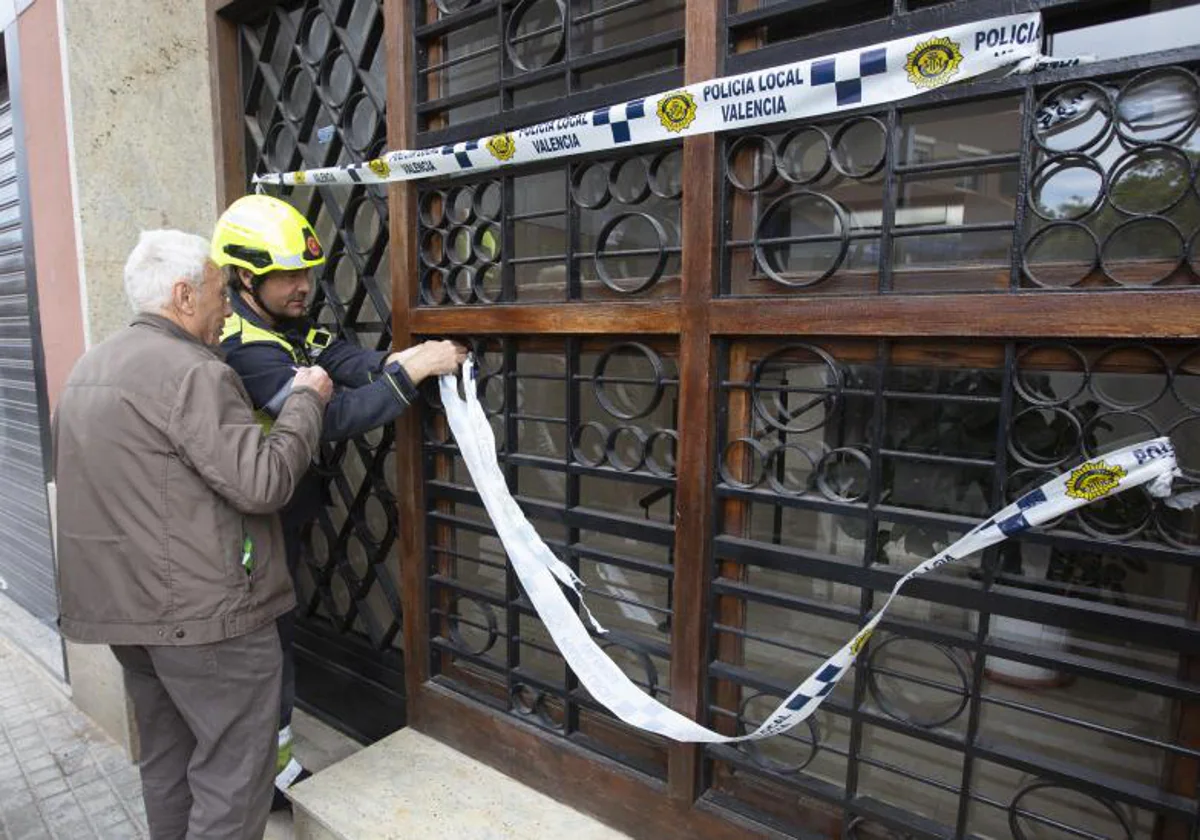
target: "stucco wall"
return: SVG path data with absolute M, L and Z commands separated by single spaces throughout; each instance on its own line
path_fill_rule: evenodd
M 70 113 L 89 337 L 98 342 L 128 322 L 130 315 L 122 290 L 122 266 L 141 229 L 173 227 L 208 236 L 216 215 L 215 156 L 208 59 L 208 33 L 204 0 L 62 0 Z

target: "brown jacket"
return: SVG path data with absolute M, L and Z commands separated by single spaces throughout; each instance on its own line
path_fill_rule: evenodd
M 276 510 L 286 503 L 316 454 L 324 409 L 316 392 L 302 388 L 290 396 L 269 435 L 255 422 L 250 401 L 237 375 L 210 349 L 165 318 L 142 314 L 127 328 L 86 353 L 74 369 L 59 402 L 53 424 L 58 507 L 58 569 L 61 630 L 67 638 L 85 643 L 190 645 L 209 643 L 249 633 L 294 607 L 295 602 Z M 252 547 L 252 573 L 242 566 L 246 536 Z

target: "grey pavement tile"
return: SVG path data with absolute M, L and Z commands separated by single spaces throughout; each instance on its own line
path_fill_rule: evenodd
M 53 780 L 34 786 L 34 791 L 38 798 L 44 800 L 55 797 L 62 794 L 69 794 L 70 789 L 65 779 L 59 777 Z
M 104 840 L 143 840 L 148 834 L 144 829 L 131 822 L 126 822 L 111 827 L 105 830 L 104 835 Z
M 37 832 L 46 832 L 47 828 L 40 811 L 35 805 L 28 805 L 18 808 L 6 808 L 3 813 L 3 821 L 13 839 L 28 837 Z
M 56 825 L 52 827 L 54 835 L 59 840 L 92 840 L 103 835 L 97 834 L 85 819 L 81 819 L 61 825 Z
M 109 808 L 91 816 L 91 822 L 99 832 L 103 835 L 106 829 L 124 822 L 130 821 L 130 816 L 120 804 L 115 804 Z
M 68 781 L 74 788 L 83 787 L 103 779 L 103 775 L 100 769 L 89 761 L 70 771 L 67 776 Z

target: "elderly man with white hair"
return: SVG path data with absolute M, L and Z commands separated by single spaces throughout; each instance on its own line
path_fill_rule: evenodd
M 136 315 L 131 325 L 84 354 L 71 374 L 54 417 L 55 470 L 58 487 L 58 565 L 61 630 L 69 640 L 110 645 L 122 666 L 137 725 L 145 803 L 152 840 L 260 840 L 268 817 L 275 763 L 275 720 L 280 702 L 281 652 L 274 620 L 295 605 L 276 511 L 287 502 L 318 451 L 324 408 L 332 393 L 331 381 L 319 368 L 297 369 L 290 393 L 269 433 L 260 426 L 239 377 L 221 361 L 215 348 L 231 302 L 220 272 L 208 259 L 209 243 L 198 236 L 164 230 L 143 233 L 125 265 L 125 289 Z

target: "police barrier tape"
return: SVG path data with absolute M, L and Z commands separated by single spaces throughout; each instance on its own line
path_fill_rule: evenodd
M 832 113 L 905 99 L 948 84 L 1008 68 L 1025 71 L 1038 70 L 1042 29 L 1040 13 L 1029 13 L 962 25 L 832 55 L 705 82 L 491 136 L 430 149 L 392 151 L 366 163 L 255 176 L 255 183 L 282 185 L 374 184 L 463 174 L 581 154 Z M 1069 66 L 1074 60 L 1048 60 L 1043 66 Z
M 763 739 L 785 732 L 811 716 L 850 668 L 893 601 L 908 582 L 1019 533 L 1051 521 L 1076 508 L 1144 484 L 1154 496 L 1169 496 L 1173 477 L 1181 474 L 1169 438 L 1156 438 L 1090 460 L 1031 491 L 978 526 L 943 551 L 904 574 L 893 587 L 887 601 L 858 632 L 787 697 L 755 732 L 735 738 L 707 729 L 645 694 L 593 640 L 562 589 L 580 593 L 584 583 L 544 544 L 511 495 L 498 463 L 492 429 L 476 395 L 474 359 L 468 359 L 463 369 L 465 400 L 459 397 L 455 376 L 443 376 L 440 381 L 441 399 L 461 455 L 524 590 L 568 665 L 594 699 L 630 725 L 677 741 L 719 743 Z M 605 633 L 580 598 L 580 604 L 598 633 Z

